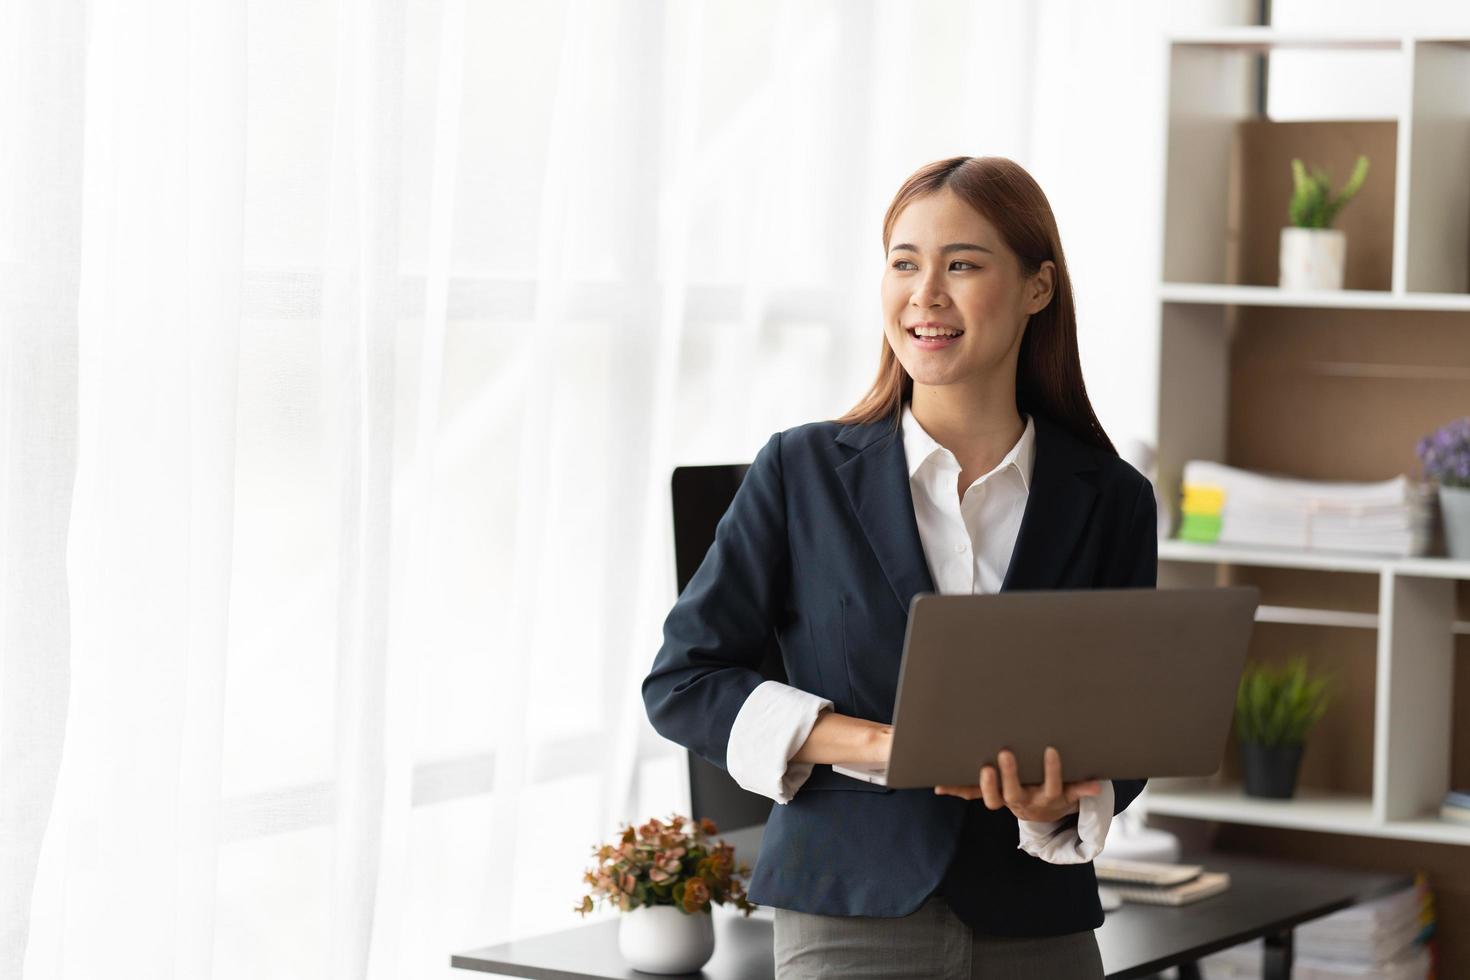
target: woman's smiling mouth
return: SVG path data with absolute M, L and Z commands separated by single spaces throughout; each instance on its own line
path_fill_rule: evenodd
M 906 331 L 920 350 L 937 350 L 954 345 L 963 334 L 963 330 L 944 324 L 926 322 L 905 327 Z

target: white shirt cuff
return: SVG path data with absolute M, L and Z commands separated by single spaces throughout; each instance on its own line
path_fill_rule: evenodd
M 812 772 L 814 764 L 789 762 L 805 742 L 822 711 L 833 707 L 833 702 L 795 687 L 772 680 L 765 680 L 753 690 L 742 705 L 732 725 L 726 752 L 727 770 L 736 783 L 746 790 L 768 797 L 782 804 L 789 803 Z
M 1019 832 L 1019 848 L 1034 856 L 1053 864 L 1085 863 L 1091 861 L 1102 851 L 1112 818 L 1115 799 L 1112 780 L 1100 780 L 1101 792 L 1095 796 L 1080 798 L 1076 827 L 1064 826 L 1064 819 L 1050 822 L 1018 820 Z

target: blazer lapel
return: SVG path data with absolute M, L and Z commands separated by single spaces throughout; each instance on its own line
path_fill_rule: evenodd
M 936 591 L 929 572 L 917 526 L 901 432 L 886 421 L 845 426 L 836 436 L 836 442 L 859 451 L 835 468 L 859 522 L 905 615 L 915 594 Z M 1089 517 L 1098 492 L 1089 474 L 1098 468 L 1093 449 L 1039 413 L 1032 413 L 1035 424 L 1035 452 L 1031 483 L 1016 542 L 1001 591 L 1052 588 L 1060 581 L 1065 565 Z
M 858 453 L 836 467 L 850 502 L 905 615 L 915 593 L 936 591 L 924 555 L 917 525 L 901 432 L 886 421 L 845 426 L 836 437 L 837 442 L 858 449 Z
M 1033 414 L 1036 440 L 1032 479 L 1017 539 L 1000 591 L 1049 589 L 1058 586 L 1090 516 L 1098 495 L 1094 473 L 1099 469 L 1095 449 L 1038 412 Z

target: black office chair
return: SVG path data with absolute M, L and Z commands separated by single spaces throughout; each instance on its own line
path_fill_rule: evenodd
M 671 480 L 677 586 L 681 594 L 713 543 L 718 522 L 728 508 L 748 468 L 748 464 L 675 467 Z M 712 819 L 721 833 L 764 824 L 774 803 L 770 798 L 744 790 L 725 771 L 686 750 L 690 780 L 692 817 Z M 763 677 L 786 683 L 787 677 L 773 630 L 767 641 L 764 655 L 759 671 Z

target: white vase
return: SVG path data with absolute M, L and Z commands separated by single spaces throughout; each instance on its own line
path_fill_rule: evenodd
M 1281 228 L 1280 251 L 1280 288 L 1287 290 L 1323 290 L 1343 288 L 1346 245 L 1346 234 L 1340 229 L 1306 228 L 1289 226 Z
M 1448 486 L 1441 484 L 1438 491 L 1447 553 L 1448 557 L 1461 560 L 1470 560 L 1470 487 Z
M 619 927 L 619 949 L 626 962 L 637 971 L 658 974 L 681 974 L 700 970 L 713 955 L 715 939 L 712 915 L 706 912 L 687 914 L 674 905 L 642 906 L 622 914 Z

